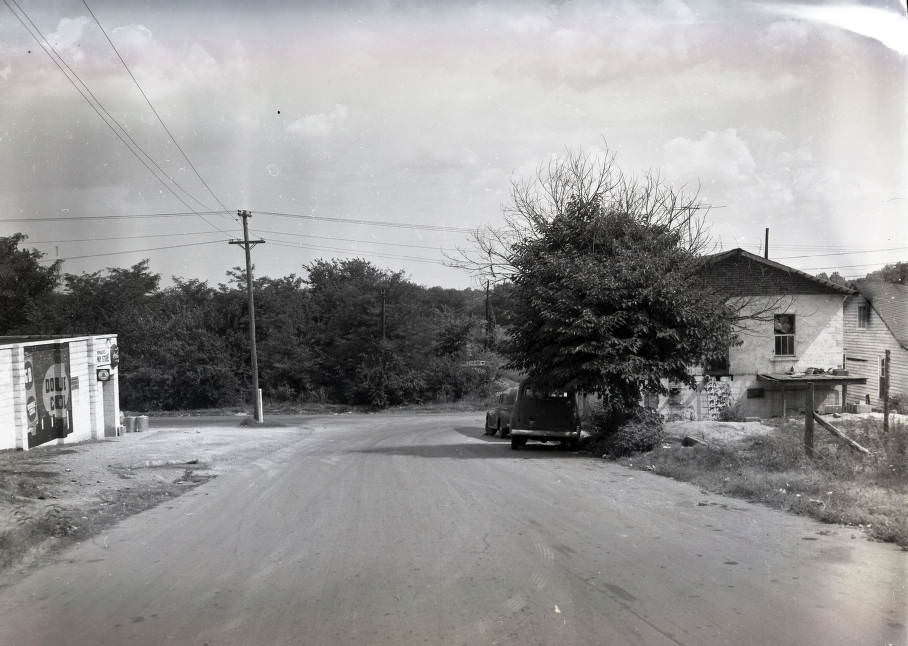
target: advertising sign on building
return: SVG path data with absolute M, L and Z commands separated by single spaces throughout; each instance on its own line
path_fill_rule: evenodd
M 24 347 L 24 368 L 26 399 L 26 412 L 28 424 L 28 442 L 29 448 L 43 444 L 54 439 L 65 437 L 73 432 L 73 419 L 71 395 L 69 344 L 64 343 L 55 345 L 28 346 Z
M 111 362 L 110 348 L 106 346 L 96 350 L 96 360 L 95 362 L 97 367 L 109 366 Z

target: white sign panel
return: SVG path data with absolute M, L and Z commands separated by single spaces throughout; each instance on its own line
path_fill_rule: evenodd
M 110 350 L 108 346 L 103 348 L 98 348 L 96 351 L 96 365 L 101 366 L 110 364 Z

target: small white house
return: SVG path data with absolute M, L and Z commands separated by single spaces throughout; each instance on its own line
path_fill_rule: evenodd
M 85 336 L 36 336 L 0 337 L 0 449 L 29 449 L 40 445 L 70 443 L 115 436 L 119 425 L 118 352 L 116 334 Z

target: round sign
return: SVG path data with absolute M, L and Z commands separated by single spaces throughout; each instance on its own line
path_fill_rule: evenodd
M 33 388 L 34 384 L 33 367 L 31 361 L 26 361 L 24 366 L 25 378 L 25 389 L 30 390 Z
M 42 396 L 45 410 L 54 418 L 66 418 L 70 393 L 69 378 L 65 370 L 65 366 L 60 363 L 54 363 L 45 371 Z
M 29 422 L 33 423 L 37 421 L 37 402 L 34 396 L 30 396 L 27 398 L 26 409 L 27 415 Z

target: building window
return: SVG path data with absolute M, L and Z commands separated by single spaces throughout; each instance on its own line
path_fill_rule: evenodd
M 646 408 L 654 410 L 658 409 L 659 403 L 659 393 L 649 391 L 644 394 L 644 408 Z
M 886 381 L 886 360 L 884 356 L 879 356 L 879 365 L 878 394 L 879 398 L 883 398 L 887 390 Z
M 858 307 L 858 328 L 865 328 L 869 327 L 870 321 L 870 309 L 868 305 L 862 305 Z
M 795 314 L 776 314 L 774 318 L 775 352 L 775 356 L 795 356 Z

